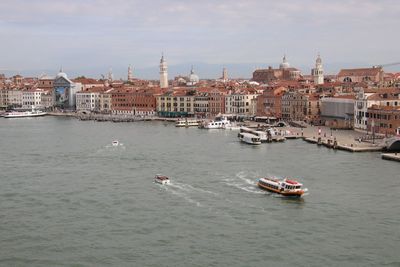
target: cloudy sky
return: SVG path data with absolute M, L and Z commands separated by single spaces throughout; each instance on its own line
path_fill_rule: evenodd
M 292 0 L 203 0 L 199 1 L 165 0 L 0 0 L 0 73 L 18 72 L 27 75 L 38 75 L 43 72 L 54 76 L 62 64 L 65 71 L 73 76 L 79 74 L 98 77 L 112 66 L 115 77 L 125 76 L 127 65 L 132 64 L 135 68 L 135 74 L 144 78 L 154 78 L 158 77 L 157 68 L 161 53 L 165 53 L 172 75 L 186 68 L 188 73 L 192 64 L 198 67 L 200 77 L 218 78 L 220 71 L 214 73 L 215 69 L 220 69 L 224 66 L 231 66 L 233 75 L 250 78 L 252 68 L 278 64 L 285 53 L 292 66 L 296 66 L 308 74 L 315 61 L 316 55 L 320 52 L 326 71 L 335 73 L 341 65 L 347 67 L 389 63 L 400 61 L 400 36 L 397 29 L 400 24 L 400 0 L 331 0 L 327 1 L 305 0 L 300 1 Z

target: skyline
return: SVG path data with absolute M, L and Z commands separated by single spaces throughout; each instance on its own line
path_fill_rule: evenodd
M 188 74 L 192 64 L 200 78 L 216 78 L 221 74 L 223 65 L 227 67 L 231 77 L 249 78 L 255 67 L 277 67 L 285 53 L 292 66 L 299 68 L 306 75 L 314 65 L 316 56 L 320 52 L 326 73 L 334 75 L 338 68 L 353 67 L 367 67 L 399 61 L 397 44 L 400 37 L 393 35 L 399 22 L 400 3 L 392 0 L 376 1 L 345 1 L 339 0 L 327 2 L 304 0 L 301 5 L 293 1 L 236 1 L 232 3 L 226 0 L 214 1 L 208 0 L 197 3 L 174 0 L 166 2 L 158 0 L 149 2 L 116 0 L 111 4 L 104 0 L 68 1 L 49 1 L 4 0 L 0 4 L 0 33 L 3 37 L 0 46 L 1 56 L 0 73 L 18 73 L 36 75 L 43 73 L 54 76 L 61 66 L 72 76 L 80 74 L 97 78 L 112 68 L 116 78 L 126 77 L 128 64 L 133 66 L 135 78 L 158 79 L 158 65 L 162 51 L 166 56 L 171 76 Z

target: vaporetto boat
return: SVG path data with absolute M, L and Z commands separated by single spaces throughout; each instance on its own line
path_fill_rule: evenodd
M 199 126 L 199 121 L 195 119 L 183 119 L 176 121 L 175 126 L 178 127 L 192 127 Z
M 243 133 L 238 133 L 238 137 L 240 141 L 248 144 L 255 145 L 260 145 L 261 143 L 261 141 L 259 137 L 255 135 L 249 133 L 241 132 Z
M 282 180 L 271 178 L 266 177 L 264 178 L 260 178 L 257 183 L 260 188 L 285 196 L 292 197 L 301 197 L 304 193 L 308 191 L 307 189 L 303 189 L 303 184 L 302 184 L 295 180 L 286 178 Z

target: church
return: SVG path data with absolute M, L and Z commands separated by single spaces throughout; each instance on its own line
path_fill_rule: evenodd
M 301 72 L 299 69 L 291 67 L 285 56 L 284 55 L 283 60 L 278 69 L 274 69 L 270 66 L 266 69 L 258 69 L 253 72 L 253 76 L 252 80 L 261 83 L 267 83 L 272 81 L 281 80 L 297 80 L 301 78 Z

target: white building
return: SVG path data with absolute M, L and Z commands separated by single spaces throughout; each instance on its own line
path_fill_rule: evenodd
M 234 93 L 225 97 L 225 113 L 230 114 L 245 116 L 254 116 L 256 112 L 257 94 L 253 94 L 249 92 L 237 92 L 239 93 Z
M 28 109 L 33 107 L 38 108 L 42 108 L 44 107 L 42 103 L 42 95 L 46 94 L 47 93 L 45 90 L 41 89 L 31 89 L 33 90 L 23 91 L 22 94 L 22 108 L 24 108 Z
M 312 69 L 311 74 L 313 78 L 314 82 L 314 84 L 318 85 L 324 83 L 324 73 L 322 65 L 322 61 L 320 56 L 318 53 L 318 56 L 316 60 L 315 68 Z
M 390 92 L 386 92 L 382 90 L 378 93 L 374 92 L 365 92 L 362 88 L 357 94 L 354 107 L 354 128 L 356 129 L 367 130 L 368 113 L 368 109 L 373 105 L 384 106 L 400 106 L 400 96 L 395 93 L 394 94 Z
M 76 110 L 79 111 L 99 111 L 100 109 L 100 93 L 98 92 L 82 91 L 84 92 L 77 92 L 76 95 Z
M 160 61 L 160 88 L 168 88 L 168 83 L 167 62 L 165 60 L 163 54 Z
M 62 71 L 62 68 L 57 75 L 54 81 L 53 86 L 53 93 L 54 101 L 55 105 L 61 108 L 66 108 L 71 109 L 75 108 L 76 102 L 76 92 L 80 91 L 82 87 L 82 83 L 75 83 L 68 79 L 67 74 Z

